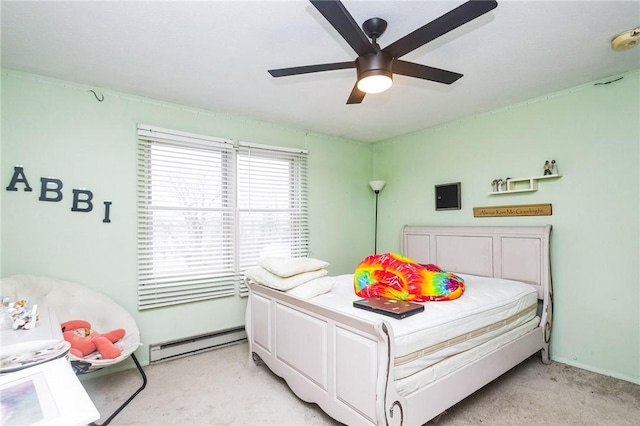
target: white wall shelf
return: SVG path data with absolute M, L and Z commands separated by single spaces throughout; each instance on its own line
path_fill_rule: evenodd
M 511 179 L 507 180 L 507 189 L 502 191 L 498 191 L 490 192 L 489 195 L 500 195 L 512 193 L 531 192 L 538 190 L 538 181 L 540 180 L 561 178 L 563 176 L 557 174 L 553 175 L 547 175 L 534 177 Z

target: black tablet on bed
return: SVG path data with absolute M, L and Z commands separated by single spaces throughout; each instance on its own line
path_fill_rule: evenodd
M 389 299 L 382 297 L 374 297 L 370 298 L 360 299 L 353 302 L 354 307 L 385 315 L 398 319 L 402 319 L 407 317 L 424 311 L 424 305 L 412 302 Z

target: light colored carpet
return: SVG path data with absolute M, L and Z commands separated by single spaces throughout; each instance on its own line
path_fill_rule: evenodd
M 243 343 L 144 367 L 149 384 L 110 424 L 117 425 L 340 425 L 314 405 L 303 402 L 291 392 L 284 381 L 270 372 L 263 363 L 256 366 L 249 361 L 248 345 Z M 538 356 L 534 356 L 447 411 L 440 418 L 436 425 L 640 425 L 640 386 L 631 383 L 557 363 L 543 365 Z M 102 417 L 100 423 L 141 384 L 141 378 L 134 369 L 82 381 Z

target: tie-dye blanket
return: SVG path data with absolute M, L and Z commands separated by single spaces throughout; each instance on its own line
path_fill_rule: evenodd
M 386 253 L 366 257 L 357 267 L 354 274 L 354 286 L 356 294 L 360 297 L 367 298 L 380 296 L 392 299 L 414 301 L 418 302 L 452 300 L 461 296 L 464 290 L 464 280 L 454 274 L 441 270 L 437 265 L 422 265 L 404 256 L 394 253 Z

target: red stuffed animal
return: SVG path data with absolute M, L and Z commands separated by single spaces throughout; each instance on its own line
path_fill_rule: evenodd
M 100 353 L 102 359 L 114 359 L 121 355 L 121 350 L 113 344 L 125 336 L 125 329 L 116 329 L 104 334 L 93 331 L 89 322 L 82 320 L 71 320 L 61 324 L 64 339 L 71 344 L 70 353 L 77 357 L 82 358 L 96 351 Z

